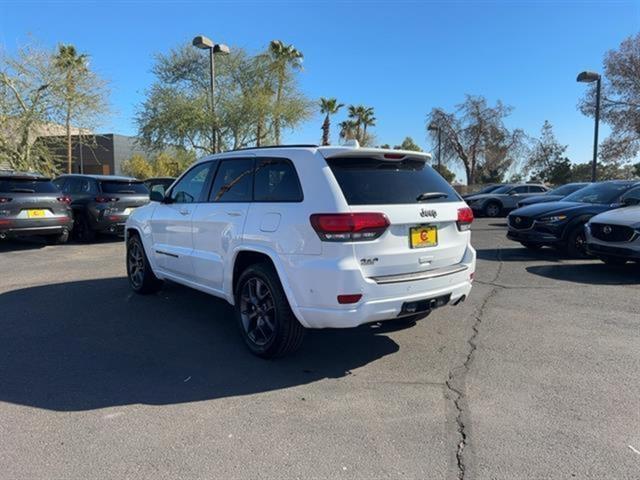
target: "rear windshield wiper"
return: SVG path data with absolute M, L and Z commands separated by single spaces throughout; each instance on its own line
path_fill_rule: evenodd
M 442 192 L 426 192 L 418 195 L 416 199 L 418 201 L 428 200 L 442 198 L 447 198 L 449 194 Z

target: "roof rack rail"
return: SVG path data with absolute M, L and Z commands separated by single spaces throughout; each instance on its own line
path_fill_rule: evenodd
M 246 151 L 248 150 L 265 149 L 292 148 L 316 148 L 319 146 L 315 144 L 290 144 L 288 145 L 272 145 L 256 147 L 248 147 L 229 150 L 226 152 Z

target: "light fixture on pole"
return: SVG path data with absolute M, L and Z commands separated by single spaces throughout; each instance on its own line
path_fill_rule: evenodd
M 438 152 L 437 169 L 440 174 L 441 170 L 441 128 L 435 124 L 433 123 L 432 123 L 427 126 L 428 131 L 437 131 L 438 135 Z
M 229 47 L 223 44 L 215 44 L 212 40 L 205 36 L 200 35 L 195 37 L 192 42 L 192 45 L 200 49 L 209 50 L 210 54 L 210 102 L 212 122 L 212 149 L 215 154 L 218 151 L 217 130 L 215 115 L 214 97 L 215 87 L 215 54 L 229 54 L 230 52 Z
M 595 182 L 597 177 L 597 169 L 598 140 L 600 109 L 601 87 L 601 75 L 595 72 L 583 71 L 577 77 L 577 82 L 588 83 L 596 82 L 596 94 L 595 117 L 594 140 L 592 166 L 592 173 L 591 178 L 592 182 Z

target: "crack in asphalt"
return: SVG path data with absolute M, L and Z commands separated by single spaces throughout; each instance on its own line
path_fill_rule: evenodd
M 478 310 L 472 325 L 472 330 L 471 334 L 467 340 L 469 347 L 466 357 L 462 364 L 451 370 L 445 383 L 446 387 L 451 394 L 452 402 L 456 411 L 456 431 L 459 437 L 456 452 L 457 480 L 465 480 L 466 465 L 464 459 L 464 451 L 468 444 L 469 440 L 468 426 L 466 422 L 466 417 L 468 409 L 466 404 L 465 387 L 465 377 L 469 370 L 474 354 L 477 349 L 476 339 L 479 334 L 485 310 L 488 302 L 503 288 L 496 284 L 501 273 L 504 263 L 501 257 L 501 249 L 497 250 L 496 258 L 499 262 L 495 277 L 489 282 L 482 282 L 493 286 L 492 290 L 485 297 Z

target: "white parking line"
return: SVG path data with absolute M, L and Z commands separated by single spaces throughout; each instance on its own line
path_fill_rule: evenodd
M 631 445 L 628 445 L 629 449 L 630 449 L 637 454 L 640 455 L 640 451 L 635 448 Z

